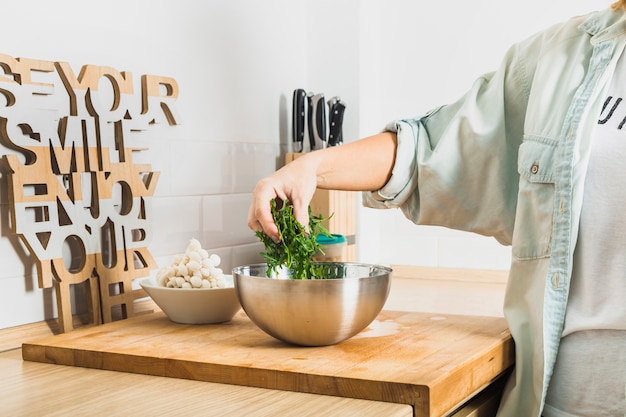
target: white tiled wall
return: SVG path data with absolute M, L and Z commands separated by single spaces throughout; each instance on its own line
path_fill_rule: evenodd
M 137 136 L 133 145 L 146 148 L 133 154 L 133 162 L 147 164 L 160 173 L 156 191 L 147 208 L 149 249 L 159 266 L 170 262 L 173 255 L 184 251 L 191 238 L 197 238 L 206 249 L 222 258 L 221 267 L 227 272 L 237 265 L 260 262 L 262 246 L 247 225 L 247 212 L 251 191 L 258 179 L 271 173 L 281 165 L 288 148 L 290 99 L 293 89 L 306 85 L 306 2 L 285 0 L 221 2 L 184 0 L 175 4 L 166 0 L 137 1 L 111 0 L 101 7 L 76 0 L 61 0 L 52 7 L 45 0 L 26 0 L 19 5 L 11 4 L 4 9 L 0 37 L 4 39 L 0 54 L 44 60 L 69 62 L 76 73 L 86 64 L 102 65 L 129 72 L 136 78 L 143 74 L 172 77 L 178 82 L 180 91 L 176 104 L 181 123 L 176 126 L 154 125 Z M 54 290 L 38 288 L 34 259 L 11 230 L 5 166 L 0 176 L 0 328 L 56 317 Z M 0 143 L 0 155 L 15 152 L 5 144 Z M 55 95 L 64 92 L 60 80 L 55 79 Z M 0 95 L 0 105 L 6 104 Z

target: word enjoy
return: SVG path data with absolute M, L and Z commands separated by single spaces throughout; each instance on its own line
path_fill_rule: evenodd
M 66 316 L 68 307 L 59 298 L 69 298 L 69 286 L 96 277 L 99 282 L 101 303 L 105 305 L 108 298 L 117 297 L 111 305 L 126 304 L 133 299 L 129 294 L 132 279 L 147 275 L 154 262 L 147 248 L 150 235 L 149 212 L 158 177 L 148 164 L 133 164 L 133 158 L 148 148 L 144 137 L 147 130 L 158 124 L 178 125 L 181 121 L 177 112 L 178 85 L 174 78 L 142 74 L 136 81 L 130 72 L 120 71 L 107 66 L 83 65 L 78 75 L 69 63 L 20 58 L 0 54 L 0 143 L 12 152 L 2 156 L 7 171 L 12 228 L 36 260 L 40 288 L 57 286 L 57 304 Z M 110 320 L 110 313 L 103 309 L 103 321 Z

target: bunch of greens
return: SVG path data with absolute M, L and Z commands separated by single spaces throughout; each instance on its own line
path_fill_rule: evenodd
M 320 247 L 316 237 L 321 234 L 331 237 L 328 230 L 321 224 L 324 220 L 321 215 L 313 216 L 309 205 L 309 221 L 308 234 L 305 227 L 297 221 L 293 213 L 293 206 L 289 204 L 287 200 L 283 201 L 280 207 L 276 200 L 271 200 L 271 206 L 272 216 L 279 231 L 280 239 L 277 243 L 261 230 L 254 233 L 263 243 L 266 249 L 261 254 L 268 264 L 267 276 L 270 277 L 276 274 L 282 268 L 289 270 L 293 279 L 309 279 L 323 277 L 320 273 L 321 267 L 313 262 L 313 257 Z

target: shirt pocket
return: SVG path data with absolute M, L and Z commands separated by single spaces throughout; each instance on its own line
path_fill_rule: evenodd
M 549 143 L 528 139 L 520 145 L 518 156 L 519 189 L 512 245 L 512 255 L 519 260 L 527 260 L 541 258 L 549 256 L 551 245 L 555 191 L 555 159 L 557 146 L 557 142 Z

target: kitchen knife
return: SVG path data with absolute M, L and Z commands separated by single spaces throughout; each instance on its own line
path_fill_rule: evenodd
M 296 89 L 293 94 L 292 113 L 293 120 L 292 121 L 292 137 L 294 145 L 294 152 L 303 152 L 304 131 L 305 121 L 305 103 L 306 93 L 304 89 Z
M 324 94 L 318 94 L 308 93 L 308 128 L 310 147 L 311 151 L 315 150 L 318 146 L 322 148 L 326 147 L 326 116 Z
M 339 97 L 333 97 L 328 101 L 329 111 L 329 133 L 328 146 L 336 146 L 343 143 L 343 135 L 342 128 L 345 109 L 345 103 L 341 101 Z

